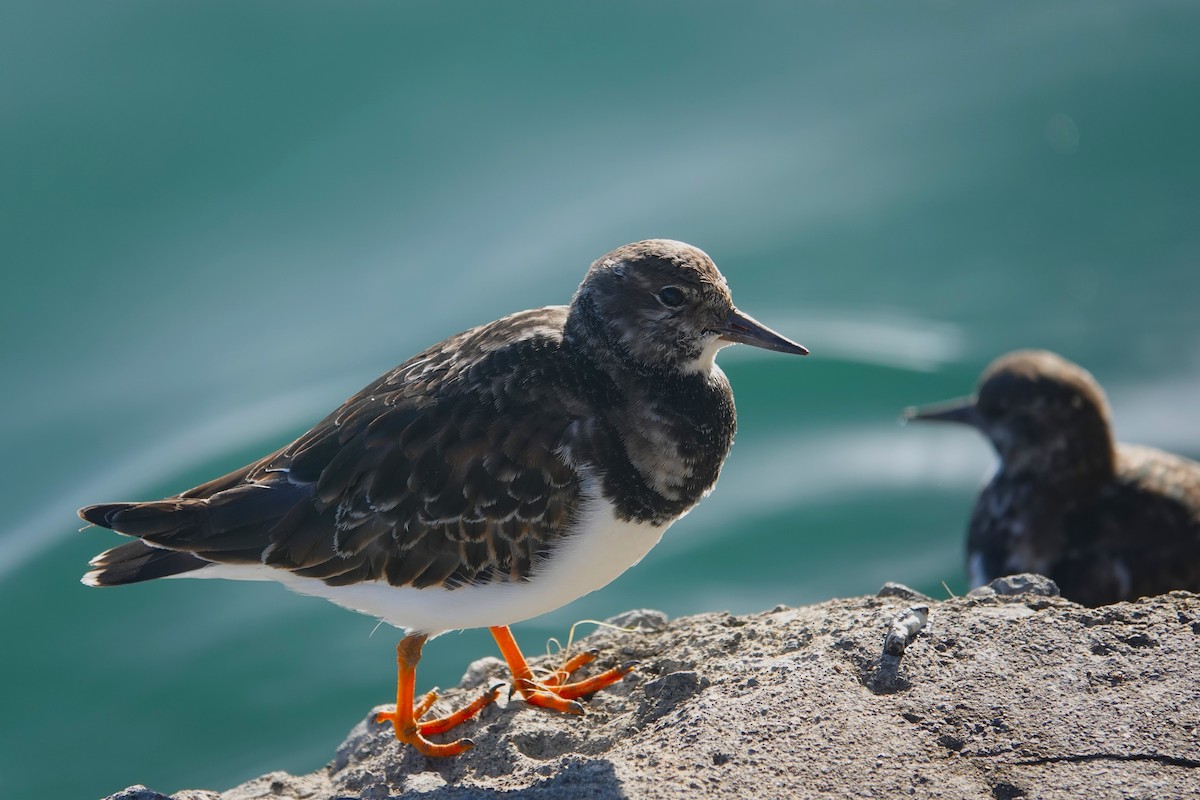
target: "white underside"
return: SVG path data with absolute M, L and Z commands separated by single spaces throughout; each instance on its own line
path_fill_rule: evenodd
M 624 522 L 616 519 L 611 504 L 601 498 L 589 501 L 581 521 L 526 582 L 469 585 L 450 590 L 438 586 L 421 589 L 391 586 L 385 581 L 374 581 L 348 586 L 329 586 L 319 580 L 299 577 L 288 571 L 264 566 L 212 565 L 177 577 L 247 580 L 276 580 L 297 593 L 322 597 L 344 607 L 374 617 L 406 631 L 434 634 L 449 630 L 506 625 L 541 615 L 605 586 L 643 558 L 661 538 L 671 522 L 657 527 L 644 523 Z
M 983 554 L 978 552 L 974 552 L 969 555 L 968 564 L 969 587 L 973 589 L 982 586 L 988 582 L 988 577 L 984 569 Z

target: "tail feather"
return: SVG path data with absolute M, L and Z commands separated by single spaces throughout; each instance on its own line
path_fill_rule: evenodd
M 167 500 L 155 502 L 108 504 L 86 507 L 78 513 L 86 520 L 124 534 L 141 538 L 150 538 L 165 534 L 174 536 L 193 529 L 202 522 L 205 515 L 202 507 L 197 507 L 204 501 L 186 500 L 182 501 Z
M 185 552 L 166 550 L 152 547 L 140 541 L 133 541 L 108 550 L 95 557 L 89 564 L 94 568 L 83 576 L 82 583 L 91 586 L 114 586 L 140 582 L 190 572 L 206 566 L 211 562 Z
M 248 484 L 223 491 L 206 498 L 177 497 L 153 502 L 100 504 L 82 508 L 78 513 L 86 521 L 140 539 L 106 551 L 91 562 L 94 569 L 83 578 L 85 584 L 103 586 L 131 583 L 190 572 L 212 563 L 252 564 L 261 563 L 264 551 L 271 545 L 270 529 L 297 509 L 306 510 L 312 489 L 283 482 L 275 485 Z

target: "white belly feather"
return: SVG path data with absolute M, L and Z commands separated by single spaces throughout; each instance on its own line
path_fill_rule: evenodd
M 297 576 L 288 571 L 264 566 L 214 565 L 179 575 L 183 577 L 247 580 L 276 580 L 297 593 L 322 597 L 351 610 L 370 615 L 407 631 L 435 634 L 449 630 L 506 625 L 544 614 L 606 585 L 643 558 L 660 539 L 673 520 L 659 526 L 617 520 L 609 501 L 594 497 L 588 501 L 580 522 L 526 582 L 467 585 L 449 591 L 439 585 L 422 589 L 392 586 L 385 581 L 372 581 L 346 586 L 330 586 L 319 580 Z

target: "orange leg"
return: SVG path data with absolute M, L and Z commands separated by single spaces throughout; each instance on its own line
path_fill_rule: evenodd
M 586 696 L 621 680 L 634 668 L 635 663 L 631 662 L 610 669 L 591 678 L 573 683 L 566 682 L 572 672 L 595 659 L 597 652 L 591 651 L 579 654 L 568 660 L 564 666 L 545 681 L 537 682 L 507 625 L 490 628 L 504 658 L 513 674 L 515 691 L 520 693 L 526 702 L 566 713 L 583 714 L 583 707 L 575 698 Z
M 465 738 L 446 744 L 437 744 L 426 739 L 424 735 L 442 733 L 469 719 L 497 698 L 499 690 L 496 686 L 464 708 L 445 717 L 419 723 L 420 718 L 430 709 L 438 694 L 433 691 L 426 694 L 418 705 L 414 707 L 415 673 L 423 645 L 428 637 L 424 635 L 410 635 L 403 638 L 397 647 L 398 674 L 396 711 L 392 712 L 380 712 L 376 718 L 377 722 L 392 722 L 397 740 L 413 745 L 422 754 L 432 757 L 455 756 L 475 745 L 471 740 Z
M 574 672 L 597 658 L 599 654 L 598 650 L 593 649 L 579 653 L 567 660 L 563 665 L 544 680 L 543 684 L 548 687 L 558 686 L 566 683 Z

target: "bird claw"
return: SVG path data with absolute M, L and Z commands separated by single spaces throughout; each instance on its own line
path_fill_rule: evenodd
M 564 713 L 576 715 L 584 715 L 584 706 L 575 700 L 562 697 L 557 692 L 555 686 L 544 689 L 520 689 L 522 697 L 528 704 Z
M 429 711 L 437 697 L 437 690 L 428 692 L 413 709 L 411 717 L 407 719 L 396 711 L 376 713 L 376 723 L 390 722 L 393 726 L 396 738 L 400 741 L 410 744 L 421 753 L 430 757 L 442 757 L 458 755 L 474 746 L 474 741 L 465 737 L 444 745 L 432 742 L 424 737 L 446 732 L 477 715 L 481 710 L 498 698 L 502 684 L 497 684 L 466 706 L 443 717 L 425 721 L 420 721 Z
M 516 680 L 510 690 L 510 699 L 514 693 L 519 693 L 527 703 L 565 713 L 580 715 L 584 713 L 584 707 L 575 699 L 589 696 L 621 680 L 635 668 L 638 662 L 629 661 L 588 678 L 573 682 L 567 682 L 574 671 L 595 659 L 600 651 L 592 650 L 572 656 L 563 666 L 544 681 Z

